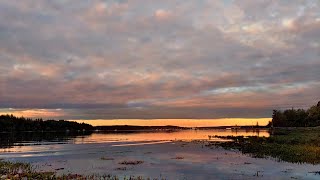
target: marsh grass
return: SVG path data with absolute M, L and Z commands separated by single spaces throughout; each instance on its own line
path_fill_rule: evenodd
M 13 162 L 9 162 L 1 160 L 0 161 L 0 179 L 21 180 L 21 179 L 28 180 L 32 180 L 36 179 L 41 180 L 92 180 L 120 180 L 120 178 L 117 176 L 112 175 L 108 174 L 101 175 L 97 174 L 90 175 L 72 174 L 65 174 L 57 176 L 55 172 L 39 172 L 35 170 L 31 164 L 27 163 Z M 141 176 L 127 176 L 129 177 L 125 177 L 121 178 L 121 179 L 126 180 L 151 180 L 151 178 L 145 178 Z M 125 170 L 128 168 L 124 167 L 126 169 L 120 169 L 120 168 L 117 170 Z M 138 164 L 142 162 L 140 160 Z M 158 178 L 156 178 L 152 180 L 156 180 Z M 160 179 L 163 180 L 163 178 Z
M 219 138 L 233 140 L 228 142 L 218 142 L 210 143 L 206 146 L 220 146 L 226 149 L 236 149 L 240 151 L 245 154 L 249 154 L 253 157 L 260 158 L 272 157 L 277 159 L 279 161 L 283 161 L 295 163 L 301 163 L 320 164 L 320 128 L 297 128 L 295 129 L 276 129 L 270 137 L 259 137 L 253 136 L 249 137 L 237 136 L 215 136 Z
M 18 163 L 12 162 L 0 161 L 0 177 L 6 179 L 23 179 L 21 178 L 28 179 L 53 179 L 55 174 L 54 172 L 36 172 L 32 166 L 30 164 L 26 163 L 22 163 L 16 162 Z

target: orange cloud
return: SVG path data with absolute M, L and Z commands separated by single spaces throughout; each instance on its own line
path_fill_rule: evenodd
M 47 117 L 54 118 L 60 117 L 65 115 L 65 113 L 63 110 L 59 109 L 30 109 L 24 110 L 12 109 L 7 111 L 1 112 L 0 111 L 0 115 L 13 114 L 14 116 L 21 117 L 21 116 L 31 118 L 43 118 Z
M 164 20 L 169 19 L 172 14 L 171 12 L 166 10 L 160 9 L 159 9 L 155 11 L 154 16 L 159 20 Z

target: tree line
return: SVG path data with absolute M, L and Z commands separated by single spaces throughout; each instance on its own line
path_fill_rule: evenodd
M 0 132 L 9 132 L 30 131 L 67 131 L 90 130 L 94 130 L 94 127 L 88 124 L 62 120 L 56 121 L 58 120 L 53 120 L 33 119 L 21 117 L 16 117 L 12 115 L 0 115 Z
M 317 105 L 312 106 L 308 109 L 307 110 L 301 109 L 293 109 L 295 108 L 284 110 L 285 111 L 277 110 L 273 110 L 272 120 L 269 124 L 268 126 L 281 127 L 311 127 L 320 126 L 320 100 Z

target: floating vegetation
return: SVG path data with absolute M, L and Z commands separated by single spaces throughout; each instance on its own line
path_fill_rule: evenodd
M 123 161 L 119 162 L 119 164 L 126 165 L 134 165 L 143 164 L 144 162 L 145 161 L 137 160 L 135 161 Z
M 104 157 L 99 158 L 102 160 L 114 160 L 114 158 Z
M 259 177 L 259 176 L 261 177 L 264 176 L 260 173 L 264 171 L 257 171 L 254 175 L 254 176 Z
M 170 159 L 173 159 L 180 160 L 184 159 L 184 157 L 178 156 Z
M 115 170 L 126 171 L 128 169 L 125 167 L 117 167 L 119 168 L 115 168 Z
M 308 172 L 316 175 L 320 175 L 320 171 L 315 171 L 311 172 Z
M 64 168 L 58 168 L 56 169 L 55 170 L 55 171 L 64 170 Z

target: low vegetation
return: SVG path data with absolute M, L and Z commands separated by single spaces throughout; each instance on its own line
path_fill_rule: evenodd
M 0 179 L 45 179 L 54 179 L 55 177 L 55 173 L 53 172 L 36 172 L 33 167 L 29 164 L 25 163 L 14 163 L 10 162 L 0 161 Z
M 104 160 L 114 160 L 114 158 L 106 157 L 102 157 L 99 159 Z
M 145 162 L 140 160 L 130 161 L 131 160 L 127 161 L 123 161 L 119 162 L 119 164 L 124 165 L 135 165 L 142 164 Z
M 5 179 L 18 180 L 22 179 L 29 180 L 37 179 L 60 180 L 70 180 L 68 179 L 77 180 L 93 180 L 97 179 L 110 180 L 121 180 L 119 179 L 128 180 L 157 180 L 157 178 L 153 179 L 154 178 L 145 178 L 141 176 L 131 176 L 120 178 L 117 176 L 112 175 L 108 174 L 100 175 L 96 174 L 94 175 L 90 175 L 70 174 L 58 175 L 54 172 L 39 172 L 34 169 L 33 166 L 27 163 L 11 162 L 4 161 L 0 159 L 0 179 Z M 163 180 L 165 179 L 161 178 L 159 179 Z
M 184 157 L 178 156 L 170 159 L 173 159 L 180 160 L 184 159 Z
M 225 136 L 227 137 L 216 136 L 216 137 L 225 139 L 229 139 L 233 141 L 214 143 L 216 142 L 210 142 L 208 146 L 221 146 L 227 149 L 236 149 L 240 150 L 243 154 L 249 154 L 254 157 L 262 158 L 271 157 L 275 158 L 280 161 L 285 161 L 295 163 L 301 163 L 320 164 L 320 128 L 308 128 L 280 129 L 274 129 L 271 133 L 271 137 L 258 137 L 254 136 L 250 137 L 236 136 Z

